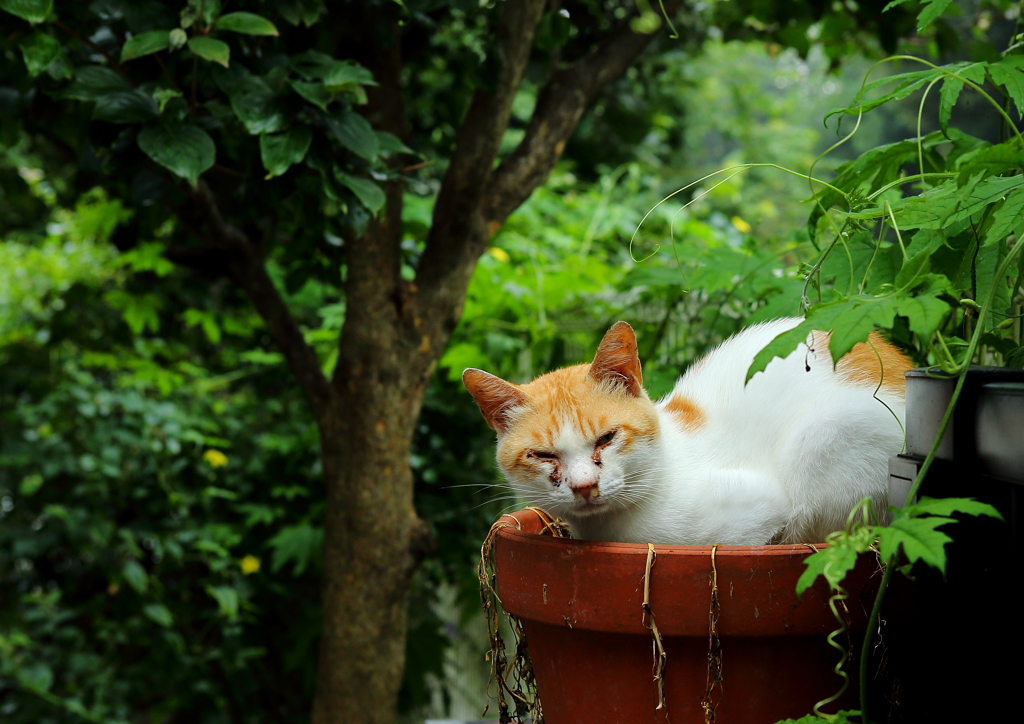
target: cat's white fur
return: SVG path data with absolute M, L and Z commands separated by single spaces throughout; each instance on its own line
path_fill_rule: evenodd
M 504 469 L 507 480 L 527 501 L 567 520 L 575 538 L 639 543 L 757 545 L 773 542 L 820 542 L 829 531 L 842 528 L 850 511 L 863 497 L 873 497 L 877 509 L 885 510 L 887 489 L 887 460 L 903 448 L 904 401 L 899 391 L 851 381 L 835 371 L 827 349 L 810 349 L 804 344 L 784 359 L 777 358 L 744 386 L 745 374 L 755 355 L 780 333 L 796 326 L 800 319 L 784 319 L 752 326 L 722 343 L 680 378 L 671 394 L 654 405 L 659 432 L 621 452 L 614 438 L 595 460 L 595 442 L 566 417 L 553 435 L 562 484 L 518 470 Z M 694 402 L 704 416 L 700 425 L 687 429 L 666 406 L 675 395 Z M 579 495 L 579 485 L 594 484 L 601 493 L 593 498 Z

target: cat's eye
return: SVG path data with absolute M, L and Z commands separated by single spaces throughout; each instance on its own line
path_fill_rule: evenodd
M 611 443 L 615 436 L 617 431 L 615 430 L 611 430 L 598 438 L 595 443 L 595 448 L 603 447 Z
M 557 454 L 551 452 L 541 451 L 530 451 L 529 456 L 537 459 L 546 460 L 557 460 L 558 458 Z

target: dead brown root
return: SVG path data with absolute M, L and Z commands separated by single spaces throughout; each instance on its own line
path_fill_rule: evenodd
M 497 531 L 503 528 L 522 528 L 520 522 L 510 514 L 493 524 L 482 546 L 478 566 L 478 578 L 482 605 L 487 627 L 490 645 L 488 657 L 490 670 L 487 693 L 491 697 L 491 685 L 496 684 L 494 696 L 498 705 L 500 723 L 521 722 L 528 716 L 536 724 L 543 724 L 544 720 L 527 642 L 521 623 L 515 616 L 504 612 L 516 644 L 512 662 L 508 661 L 505 643 L 500 631 L 501 602 L 494 587 L 495 575 L 493 551 Z M 538 508 L 528 508 L 540 517 L 548 533 L 553 537 L 570 538 L 568 527 L 563 521 Z M 505 695 L 510 696 L 514 712 L 510 707 Z M 484 717 L 490 704 L 484 707 Z M 515 522 L 509 522 L 504 518 L 510 518 Z

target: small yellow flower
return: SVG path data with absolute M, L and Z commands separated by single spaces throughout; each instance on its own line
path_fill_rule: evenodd
M 506 263 L 510 262 L 510 255 L 504 250 L 498 247 L 492 247 L 487 251 L 491 256 L 501 262 Z
M 247 555 L 241 559 L 240 564 L 241 571 L 245 575 L 249 575 L 257 572 L 260 570 L 261 560 L 253 555 Z
M 227 465 L 228 459 L 224 453 L 215 449 L 209 449 L 203 453 L 203 457 L 212 467 L 217 468 Z
M 748 234 L 751 232 L 752 228 L 750 224 L 739 216 L 735 216 L 731 218 L 731 222 L 737 230 L 739 230 L 741 233 Z

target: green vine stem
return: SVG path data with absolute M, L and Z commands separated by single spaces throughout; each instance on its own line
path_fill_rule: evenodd
M 923 481 L 935 458 L 940 444 L 950 422 L 965 381 L 966 376 L 984 330 L 984 326 L 981 322 L 989 313 L 995 297 L 996 285 L 993 283 L 986 296 L 977 324 L 971 337 L 965 357 L 957 373 L 957 382 L 935 438 L 908 494 L 905 504 L 916 498 Z M 897 562 L 895 553 L 885 564 L 885 570 L 868 620 L 861 651 L 859 692 L 862 724 L 869 724 L 867 698 L 868 659 L 870 654 L 874 629 L 877 628 L 880 611 L 888 585 Z M 997 279 L 1003 278 L 1016 256 L 1024 247 L 1024 235 L 1016 242 L 998 268 L 995 277 Z

